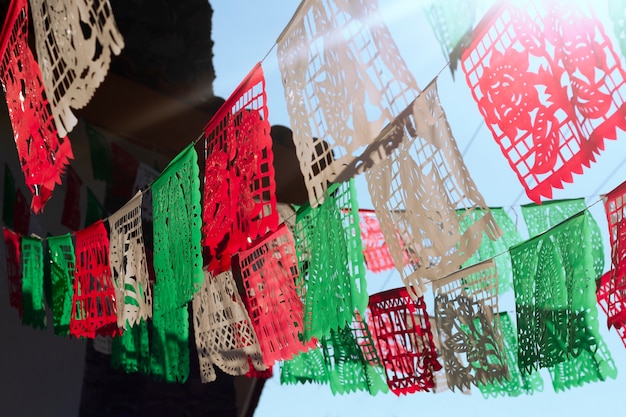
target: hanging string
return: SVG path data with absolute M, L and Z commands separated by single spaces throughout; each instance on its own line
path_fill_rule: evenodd
M 276 47 L 283 33 L 287 30 L 293 19 L 302 5 L 301 3 L 292 18 L 279 37 L 268 50 L 259 62 L 263 64 Z M 479 123 L 468 143 L 462 153 L 463 156 L 470 150 L 484 123 L 484 118 Z M 597 196 L 599 192 L 602 188 L 619 169 L 622 165 L 620 164 L 608 175 L 604 182 L 595 190 L 592 196 Z M 449 67 L 451 62 L 448 59 L 427 85 L 434 83 L 445 69 Z M 512 204 L 501 207 L 505 208 L 515 208 L 520 200 L 525 194 L 522 189 Z M 154 181 L 137 192 L 143 196 L 152 189 Z M 203 131 L 192 143 L 194 147 L 206 136 Z M 280 224 L 286 223 L 294 218 L 297 213 L 295 212 L 290 216 L 281 220 Z M 385 280 L 383 287 L 388 283 L 394 271 L 392 270 Z M 110 219 L 110 215 L 100 220 L 106 223 Z M 602 200 L 597 200 L 585 209 L 590 208 Z M 494 256 L 493 258 L 500 256 L 508 252 L 508 250 Z M 622 163 L 626 162 L 626 156 L 622 161 Z M 205 159 L 208 157 L 205 150 Z M 43 236 L 42 240 L 47 239 Z

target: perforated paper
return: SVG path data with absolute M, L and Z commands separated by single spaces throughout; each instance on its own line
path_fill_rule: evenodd
M 311 207 L 323 203 L 328 183 L 346 181 L 384 158 L 399 143 L 379 137 L 380 132 L 418 95 L 419 88 L 401 56 L 383 20 L 376 0 L 341 1 L 331 0 L 307 0 L 302 2 L 292 19 L 277 41 L 278 62 L 282 77 L 285 97 L 298 158 L 307 188 Z
M 72 312 L 70 324 L 70 334 L 78 338 L 93 338 L 97 335 L 104 336 L 112 336 L 118 333 L 116 304 L 115 299 L 115 289 L 112 281 L 109 260 L 109 241 L 106 229 L 101 220 L 92 225 L 75 233 L 75 250 L 76 266 L 73 287 Z
M 434 311 L 441 351 L 441 356 L 446 374 L 447 384 L 452 391 L 469 390 L 471 386 L 500 382 L 510 377 L 503 348 L 502 331 L 498 314 L 497 271 L 493 260 L 488 260 L 457 272 L 433 283 L 434 299 Z
M 253 368 L 263 372 L 268 368 L 263 362 L 259 344 L 248 314 L 240 297 L 231 270 L 215 275 L 206 270 L 203 285 L 193 301 L 193 314 L 195 339 L 200 367 L 200 377 L 203 382 L 213 382 L 216 378 L 214 364 L 226 373 L 234 376 L 245 375 L 249 372 L 251 362 Z
M 135 326 L 139 322 L 152 316 L 152 289 L 149 277 L 147 261 L 144 244 L 141 210 L 143 194 L 137 193 L 129 202 L 109 217 L 110 233 L 110 263 L 113 280 L 115 287 L 118 316 L 118 327 L 125 329 Z
M 42 211 L 45 204 L 51 196 L 57 184 L 61 184 L 61 177 L 73 156 L 70 142 L 65 136 L 58 133 L 46 94 L 39 67 L 28 45 L 28 4 L 26 0 L 15 0 L 10 3 L 0 38 L 0 73 L 20 163 L 28 187 L 32 195 L 31 208 L 36 213 Z
M 434 81 L 420 95 L 387 129 L 387 134 L 400 138 L 401 144 L 389 157 L 365 173 L 372 202 L 385 240 L 402 279 L 412 297 L 417 298 L 423 294 L 426 283 L 439 279 L 455 271 L 479 248 L 484 234 L 494 241 L 501 233 L 463 161 L 438 98 L 437 85 Z M 463 230 L 459 228 L 466 217 L 473 219 L 470 226 Z M 464 209 L 459 215 L 456 209 Z
M 566 183 L 573 183 L 573 174 L 582 174 L 584 167 L 589 167 L 604 148 L 604 141 L 616 139 L 617 129 L 626 130 L 626 75 L 602 24 L 584 4 L 560 1 L 542 2 L 511 2 L 500 2 L 482 21 L 473 36 L 473 44 L 463 53 L 462 66 L 471 92 L 494 138 L 531 200 L 538 203 L 542 198 L 551 199 L 554 188 L 563 188 Z
M 90 100 L 95 91 L 107 74 L 112 54 L 119 55 L 124 45 L 123 38 L 117 29 L 109 0 L 31 0 L 33 23 L 37 56 L 47 94 L 58 131 L 61 136 L 67 135 L 74 128 L 78 120 L 71 110 L 83 108 Z
M 277 228 L 278 220 L 276 206 L 273 153 L 263 71 L 258 63 L 211 120 L 204 129 L 206 162 L 203 210 L 203 245 L 208 249 L 210 270 L 218 273 L 230 267 L 230 257 L 241 249 L 246 249 L 250 242 Z

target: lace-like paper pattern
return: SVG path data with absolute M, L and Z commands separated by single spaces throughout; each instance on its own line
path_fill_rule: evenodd
M 360 226 L 364 260 L 366 265 L 367 269 L 373 272 L 382 272 L 391 269 L 395 266 L 393 259 L 384 239 L 379 222 L 374 211 L 369 210 L 359 209 Z M 408 257 L 404 256 L 403 265 L 407 265 Z M 402 241 L 398 235 L 399 243 L 402 246 Z M 407 255 L 407 251 L 403 251 L 403 255 Z
M 52 293 L 52 306 L 54 333 L 57 335 L 69 335 L 69 330 L 72 305 L 71 301 L 73 297 L 73 282 L 75 274 L 76 262 L 74 244 L 73 246 L 72 237 L 69 233 L 61 236 L 52 236 L 47 238 L 47 242 L 50 256 L 50 266 Z
M 363 355 L 356 338 L 356 332 L 368 331 L 365 323 L 351 323 L 343 328 L 336 330 L 331 330 L 330 335 L 321 341 L 322 348 L 329 372 L 330 387 L 333 394 L 342 394 L 359 391 L 368 391 L 372 396 L 380 392 L 386 392 L 388 388 L 382 366 L 379 362 L 377 368 L 370 364 Z M 369 346 L 374 347 L 370 335 Z
M 191 144 L 180 153 L 154 182 L 152 188 L 154 240 L 154 265 L 156 276 L 154 288 L 154 313 L 175 310 L 188 303 L 201 286 L 203 281 L 201 248 L 200 213 L 201 212 L 199 174 L 196 151 Z
M 280 383 L 283 384 L 315 383 L 320 384 L 328 384 L 330 381 L 329 371 L 327 367 L 322 349 L 318 346 L 311 346 L 310 350 L 299 353 L 291 358 L 282 362 L 280 366 Z
M 203 244 L 207 247 L 210 257 L 209 268 L 217 273 L 229 268 L 231 256 L 241 249 L 246 249 L 251 241 L 256 239 L 275 229 L 278 224 L 278 214 L 276 207 L 273 155 L 264 78 L 262 67 L 258 64 L 223 105 L 205 128 L 205 149 L 206 161 L 203 215 Z
M 626 0 L 608 0 L 609 14 L 612 20 L 615 35 L 618 40 L 622 55 L 626 57 Z
M 41 239 L 33 236 L 24 236 L 21 240 L 22 257 L 23 267 L 22 292 L 22 324 L 36 328 L 45 329 L 47 325 L 43 290 L 43 273 L 44 269 L 43 246 Z
M 596 372 L 600 378 L 611 359 L 602 349 L 603 341 L 598 331 L 598 318 L 595 303 L 595 274 L 593 268 L 591 233 L 589 229 L 588 212 L 584 211 L 544 233 L 510 249 L 514 274 L 518 336 L 520 349 L 518 353 L 519 365 L 522 374 L 528 374 L 539 368 L 551 368 L 563 362 L 586 357 L 592 359 L 584 363 L 585 372 Z
M 75 233 L 76 244 L 75 248 L 76 262 L 75 277 L 73 285 L 72 313 L 70 324 L 70 334 L 78 338 L 86 337 L 93 338 L 97 335 L 104 336 L 115 336 L 118 332 L 115 299 L 115 288 L 112 281 L 109 260 L 109 241 L 105 227 L 101 220 L 92 225 Z
M 563 221 L 587 209 L 583 198 L 578 199 L 545 201 L 541 205 L 533 204 L 529 204 L 521 206 L 522 213 L 530 236 L 534 237 L 551 228 Z M 603 238 L 599 227 L 592 215 L 587 217 L 591 245 L 590 249 L 593 260 L 593 269 L 595 272 L 595 278 L 599 280 L 604 270 L 604 253 Z
M 596 294 L 596 298 L 598 303 L 601 307 L 604 312 L 610 320 L 611 319 L 610 314 L 612 310 L 610 309 L 609 304 L 609 293 L 613 290 L 612 286 L 614 285 L 612 281 L 612 271 L 608 271 L 602 276 L 600 285 L 597 290 Z M 617 332 L 622 341 L 626 348 L 626 325 L 621 322 L 614 322 L 613 327 Z
M 517 397 L 522 394 L 526 394 L 530 395 L 536 392 L 542 392 L 544 384 L 539 371 L 535 371 L 527 375 L 520 373 L 518 365 L 517 353 L 519 348 L 515 327 L 508 313 L 500 313 L 499 317 L 502 328 L 503 340 L 503 347 L 506 357 L 510 378 L 485 384 L 479 382 L 477 385 L 484 398 L 503 396 Z
M 371 311 L 373 325 L 371 329 L 378 344 L 379 354 L 384 367 L 389 388 L 396 395 L 407 394 L 419 391 L 428 391 L 434 387 L 433 373 L 441 369 L 441 365 L 438 361 L 425 303 L 422 297 L 413 301 L 404 287 L 370 295 L 369 307 Z
M 362 315 L 357 310 L 351 325 L 351 331 L 356 343 L 359 347 L 364 360 L 366 364 L 366 375 L 370 394 L 375 395 L 378 393 L 387 393 L 389 388 L 386 382 L 385 370 L 376 345 L 375 338 L 368 324 L 371 320 L 371 314 L 368 307 Z
M 491 240 L 484 236 L 478 249 L 463 265 L 466 267 L 492 258 L 495 262 L 498 275 L 498 293 L 502 294 L 513 289 L 513 279 L 510 255 L 508 251 L 510 247 L 522 242 L 523 239 L 516 226 L 503 208 L 490 208 L 490 211 L 495 221 L 502 231 L 501 237 L 496 240 Z M 466 216 L 461 224 L 461 229 L 464 230 L 474 222 L 474 215 Z M 473 213 L 478 214 L 477 219 L 481 217 L 480 209 L 476 209 Z M 463 209 L 459 211 L 461 215 L 465 214 Z
M 293 358 L 284 362 L 281 368 L 281 383 L 285 384 L 308 383 L 329 384 L 333 395 L 361 391 L 367 391 L 373 395 L 388 390 L 383 368 L 367 325 L 357 313 L 352 323 L 339 330 L 332 330 L 329 336 L 321 338 L 317 348 L 297 355 Z
M 436 83 L 432 82 L 424 91 L 387 129 L 387 134 L 402 138 L 401 144 L 389 157 L 365 173 L 373 205 L 387 244 L 405 285 L 414 299 L 420 297 L 425 290 L 425 283 L 446 276 L 455 271 L 479 248 L 484 232 L 493 240 L 499 237 L 501 232 L 469 174 L 457 147 L 438 97 Z M 465 216 L 475 220 L 461 235 L 459 228 Z M 466 209 L 459 217 L 456 210 L 459 206 Z M 404 262 L 405 257 L 414 261 L 408 263 Z
M 524 187 L 529 198 L 538 203 L 542 197 L 551 198 L 553 188 L 562 188 L 564 183 L 573 183 L 573 174 L 579 174 L 595 160 L 595 155 L 604 149 L 604 140 L 616 138 L 616 128 L 626 130 L 626 75 L 600 21 L 595 18 L 590 10 L 566 1 L 536 2 L 503 2 L 482 20 L 471 45 L 463 54 L 462 63 L 468 85 L 493 136 Z
M 433 372 L 433 381 L 434 379 L 433 393 L 438 394 L 449 391 L 448 381 L 447 380 L 446 370 L 443 366 L 438 370 Z M 442 349 L 435 318 L 432 316 L 429 317 L 431 333 L 432 333 L 436 353 L 438 358 L 441 358 L 442 354 Z M 471 395 L 471 389 L 465 389 L 461 391 L 464 394 Z
M 417 95 L 419 90 L 382 19 L 377 0 L 344 1 L 340 0 L 307 0 L 302 2 L 292 20 L 277 41 L 277 53 L 294 140 L 300 165 L 308 189 L 310 205 L 314 207 L 323 202 L 328 182 L 342 182 L 357 175 L 386 156 L 399 143 L 378 137 L 384 126 L 392 121 Z
M 605 294 L 603 298 L 606 304 L 607 322 L 609 326 L 620 328 L 626 325 L 626 220 L 625 216 L 626 210 L 626 182 L 620 185 L 603 197 L 606 216 L 608 224 L 611 249 L 611 269 L 608 273 L 609 275 L 605 280 L 603 276 L 602 286 Z
M 137 193 L 129 202 L 109 217 L 110 233 L 110 264 L 113 281 L 115 285 L 118 316 L 118 327 L 125 329 L 135 326 L 138 322 L 152 317 L 152 293 L 144 244 L 141 211 L 143 194 Z
M 3 230 L 6 252 L 6 263 L 8 282 L 9 298 L 10 306 L 17 310 L 21 319 L 22 315 L 22 281 L 23 273 L 21 257 L 21 236 L 3 226 Z
M 470 40 L 476 13 L 476 0 L 442 0 L 435 2 L 431 2 L 423 8 L 428 21 L 441 48 L 443 55 L 449 62 L 450 70 L 453 77 L 458 64 L 463 47 L 469 38 Z
M 65 137 L 59 137 L 49 105 L 39 67 L 28 45 L 28 4 L 26 0 L 12 0 L 1 33 L 0 58 L 0 73 L 20 163 L 27 185 L 33 197 L 31 207 L 35 213 L 40 212 L 52 194 L 56 184 L 61 184 L 61 177 L 73 156 L 69 140 Z
M 435 316 L 447 383 L 451 390 L 469 390 L 472 385 L 500 382 L 510 377 L 503 348 L 501 327 L 498 316 L 497 274 L 493 259 L 464 269 L 445 278 L 433 283 Z
M 598 339 L 595 353 L 585 350 L 581 351 L 579 356 L 572 357 L 549 368 L 549 373 L 551 377 L 554 390 L 558 393 L 573 388 L 580 387 L 587 383 L 603 381 L 607 380 L 608 378 L 615 379 L 617 375 L 617 368 L 603 339 Z
M 60 135 L 64 136 L 72 130 L 78 121 L 70 108 L 79 109 L 85 106 L 107 74 L 112 54 L 119 55 L 124 45 L 123 39 L 116 27 L 109 0 L 31 0 L 33 22 L 37 55 L 55 122 Z
M 337 330 L 351 322 L 355 309 L 362 312 L 367 306 L 368 299 L 365 276 L 365 267 L 360 237 L 358 205 L 354 180 L 333 186 L 328 190 L 329 194 L 322 205 L 314 208 L 308 205 L 302 207 L 298 212 L 296 218 L 295 233 L 301 283 L 299 287 L 302 297 L 305 301 L 305 338 L 328 336 L 331 330 Z
M 299 352 L 306 350 L 314 345 L 315 340 L 303 342 L 303 305 L 296 291 L 295 283 L 298 276 L 298 269 L 294 241 L 286 225 L 282 224 L 277 230 L 249 249 L 240 252 L 238 261 L 244 288 L 244 301 L 260 346 L 264 364 L 269 367 L 279 360 L 287 360 Z
M 253 367 L 263 371 L 267 369 L 263 362 L 259 345 L 248 314 L 240 297 L 231 270 L 215 275 L 206 270 L 203 286 L 193 300 L 193 314 L 195 337 L 200 367 L 200 375 L 202 382 L 212 382 L 217 378 L 213 365 L 217 366 L 229 375 L 246 375 L 250 369 L 249 359 L 252 359 Z

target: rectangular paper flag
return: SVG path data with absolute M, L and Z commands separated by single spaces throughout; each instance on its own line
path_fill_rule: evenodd
M 291 21 L 278 39 L 278 61 L 283 80 L 285 96 L 298 157 L 309 195 L 312 208 L 323 202 L 328 183 L 346 181 L 384 158 L 399 143 L 377 138 L 381 131 L 417 96 L 419 89 L 381 17 L 377 0 L 340 1 L 336 0 L 305 0 L 300 5 Z

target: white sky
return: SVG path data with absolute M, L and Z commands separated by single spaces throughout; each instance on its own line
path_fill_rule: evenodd
M 515 398 L 484 399 L 476 388 L 471 396 L 448 392 L 441 394 L 419 393 L 399 398 L 392 394 L 373 396 L 365 393 L 332 396 L 329 386 L 308 385 L 282 386 L 279 382 L 279 368 L 275 367 L 275 376 L 267 382 L 255 417 L 310 416 L 353 416 L 450 415 L 454 414 L 476 416 L 486 414 L 511 416 L 555 416 L 624 415 L 621 397 L 625 384 L 626 351 L 615 332 L 606 330 L 606 317 L 600 312 L 600 328 L 619 371 L 617 380 L 591 384 L 559 394 L 554 394 L 548 374 L 543 374 L 545 387 L 543 393 Z M 256 63 L 262 60 L 266 78 L 270 123 L 289 125 L 276 59 L 275 41 L 297 8 L 299 0 L 254 0 L 212 0 L 213 18 L 214 62 L 217 77 L 214 86 L 215 94 L 227 98 Z M 438 79 L 440 97 L 465 162 L 476 184 L 490 206 L 514 207 L 528 202 L 517 179 L 484 124 L 475 140 L 470 140 L 482 121 L 460 69 L 456 73 L 455 82 L 446 68 Z M 446 63 L 417 0 L 379 0 L 385 19 L 406 63 L 421 87 L 426 86 Z M 554 195 L 555 199 L 585 197 L 589 205 L 597 201 L 600 193 L 606 193 L 626 180 L 626 135 L 622 133 L 619 140 L 610 142 L 595 164 Z M 368 288 L 370 293 L 403 285 L 396 273 L 368 274 Z M 607 227 L 602 204 L 595 204 L 591 211 L 604 234 Z M 612 26 L 605 14 L 606 0 L 594 3 L 608 33 L 612 35 Z M 359 197 L 363 208 L 371 208 L 364 180 L 359 178 Z M 608 239 L 605 235 L 605 271 L 608 267 Z M 522 214 L 514 209 L 513 214 Z

